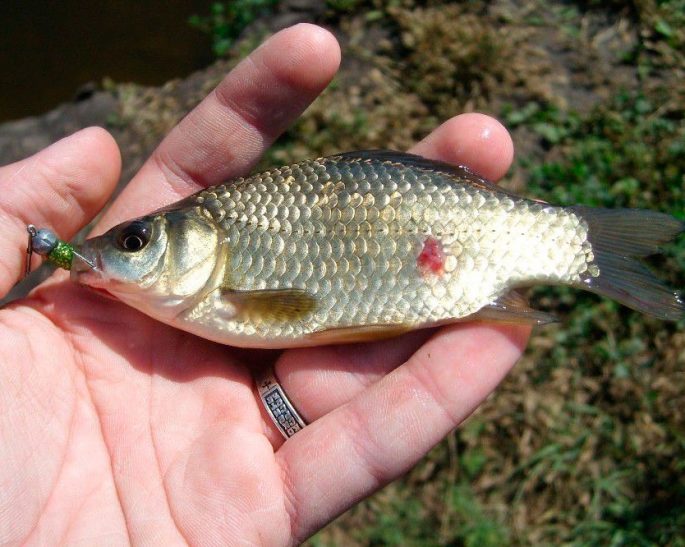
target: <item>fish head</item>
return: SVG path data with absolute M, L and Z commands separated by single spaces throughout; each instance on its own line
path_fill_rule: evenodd
M 198 212 L 186 211 L 161 212 L 125 222 L 111 229 L 102 235 L 85 241 L 82 245 L 77 246 L 72 268 L 72 278 L 79 283 L 108 294 L 154 317 L 165 319 L 173 318 L 191 305 L 195 298 L 203 294 L 218 265 L 219 231 L 213 223 Z

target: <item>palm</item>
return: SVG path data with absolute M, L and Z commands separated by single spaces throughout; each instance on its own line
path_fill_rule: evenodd
M 37 522 L 46 522 L 52 515 L 49 534 L 54 534 L 57 521 L 69 538 L 120 536 L 153 537 L 161 539 L 207 540 L 208 533 L 220 538 L 237 537 L 238 532 L 247 538 L 258 539 L 269 533 L 259 526 L 262 519 L 274 524 L 272 542 L 285 543 L 288 537 L 288 520 L 280 474 L 252 389 L 252 380 L 248 370 L 228 348 L 209 343 L 161 325 L 124 306 L 86 293 L 68 282 L 48 283 L 22 304 L 4 312 L 7 339 L 17 341 L 2 347 L 3 371 L 14 367 L 13 391 L 18 395 L 10 412 L 13 428 L 2 483 L 19 477 L 24 495 L 14 500 L 17 519 L 11 524 L 17 537 L 27 537 Z
M 119 542 L 131 541 L 224 543 L 232 537 L 276 546 L 302 539 L 360 498 L 405 471 L 465 416 L 492 390 L 518 355 L 527 335 L 525 329 L 463 325 L 374 344 L 293 350 L 280 354 L 239 350 L 214 344 L 162 325 L 121 304 L 87 292 L 58 274 L 22 301 L 0 312 L 0 371 L 4 394 L 0 395 L 1 467 L 0 472 L 0 538 L 3 543 L 33 538 Z M 263 149 L 321 91 L 337 68 L 337 46 L 329 35 L 308 25 L 283 31 L 238 68 L 166 140 L 101 221 L 106 225 L 135 216 L 191 192 L 202 183 L 214 183 L 249 169 Z M 110 138 L 94 129 L 61 142 L 32 159 L 0 170 L 0 182 L 39 180 L 35 194 L 5 192 L 0 200 L 0 220 L 10 234 L 6 248 L 0 247 L 1 289 L 7 289 L 18 277 L 26 221 L 64 227 L 60 235 L 78 230 L 100 206 L 118 173 L 116 153 Z M 415 152 L 467 163 L 494 179 L 506 169 L 511 156 L 508 138 L 495 122 L 478 115 L 450 120 L 416 147 Z M 282 384 L 311 425 L 284 444 L 265 418 L 254 392 L 251 370 L 274 361 Z M 73 214 L 67 215 L 48 198 L 49 192 L 66 193 Z M 64 158 L 67 148 L 72 151 L 55 176 L 55 157 Z M 279 64 L 286 50 L 293 56 Z M 257 81 L 274 84 L 260 89 Z

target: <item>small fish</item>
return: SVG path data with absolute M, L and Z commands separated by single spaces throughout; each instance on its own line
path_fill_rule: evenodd
M 120 225 L 78 247 L 71 274 L 79 283 L 103 290 L 158 320 L 223 344 L 247 347 L 277 348 L 372 340 L 415 329 L 466 320 L 492 320 L 545 324 L 554 317 L 531 308 L 513 289 L 539 284 L 568 285 L 608 296 L 632 308 L 665 320 L 678 320 L 685 314 L 685 305 L 678 295 L 659 281 L 636 259 L 653 253 L 683 230 L 683 223 L 663 213 L 641 210 L 558 207 L 509 193 L 466 169 L 408 154 L 389 151 L 361 151 L 310 160 L 207 188 L 173 205 Z

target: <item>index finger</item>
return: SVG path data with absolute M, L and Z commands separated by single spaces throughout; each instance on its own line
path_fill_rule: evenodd
M 309 24 L 299 24 L 276 33 L 234 68 L 212 92 L 170 132 L 108 211 L 99 226 L 109 227 L 120 221 L 149 212 L 186 196 L 199 189 L 247 173 L 263 153 L 324 89 L 337 71 L 340 60 L 340 49 L 334 36 L 323 28 Z

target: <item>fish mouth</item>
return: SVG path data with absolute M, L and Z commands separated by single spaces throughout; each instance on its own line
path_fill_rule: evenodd
M 70 275 L 72 280 L 85 288 L 90 292 L 100 295 L 108 299 L 119 302 L 123 301 L 111 289 L 117 289 L 121 287 L 121 284 L 107 275 L 103 263 L 102 256 L 97 250 L 88 246 L 87 242 L 75 250 L 72 261 Z
M 102 267 L 99 255 L 91 256 L 84 254 L 82 249 L 79 249 L 74 255 L 72 262 L 71 273 L 71 279 L 83 286 L 88 290 L 109 299 L 119 301 L 117 297 L 103 286 L 107 282 L 102 276 Z

